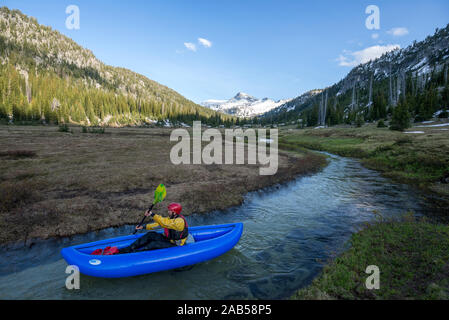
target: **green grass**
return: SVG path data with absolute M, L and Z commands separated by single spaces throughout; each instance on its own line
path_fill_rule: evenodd
M 314 280 L 309 287 L 299 290 L 293 295 L 291 299 L 449 299 L 449 225 L 435 224 L 423 220 L 415 221 L 410 215 L 403 221 L 378 222 L 368 226 L 361 231 L 353 235 L 350 241 L 351 248 L 326 266 L 320 276 Z M 365 271 L 368 265 L 375 265 L 379 267 L 380 273 L 380 289 L 366 289 L 365 282 L 369 275 Z
M 308 287 L 300 290 L 291 298 L 296 299 L 449 299 L 449 226 L 429 223 L 424 220 L 415 222 L 410 216 L 402 221 L 389 221 L 370 225 L 360 232 L 353 235 L 350 241 L 350 249 L 324 267 L 322 274 Z M 380 171 L 384 175 L 399 181 L 414 184 L 443 196 L 441 199 L 449 199 L 449 185 L 438 182 L 449 172 L 449 141 L 447 133 L 430 128 L 419 128 L 425 134 L 408 134 L 377 127 L 374 123 L 360 128 L 346 127 L 311 130 L 282 130 L 278 140 L 280 149 L 292 150 L 304 148 L 328 152 L 344 156 L 359 158 L 364 166 Z M 377 265 L 380 269 L 380 290 L 369 290 L 364 286 L 368 275 L 365 271 L 368 265 Z
M 443 176 L 449 172 L 449 140 L 446 132 L 426 129 L 426 133 L 421 135 L 405 134 L 401 132 L 394 132 L 385 128 L 378 128 L 373 125 L 360 128 L 335 128 L 315 130 L 294 130 L 280 135 L 279 144 L 281 149 L 293 150 L 299 147 L 328 152 L 344 156 L 360 158 L 363 164 L 369 168 L 381 171 L 387 176 L 405 182 L 426 185 L 438 182 Z
M 292 136 L 282 139 L 281 140 L 280 145 L 287 147 L 297 145 L 307 148 L 322 151 L 326 151 L 344 156 L 355 156 L 360 154 L 360 152 L 365 152 L 358 146 L 364 142 L 363 139 L 355 138 L 325 138 L 314 136 L 308 136 L 305 135 L 301 136 Z

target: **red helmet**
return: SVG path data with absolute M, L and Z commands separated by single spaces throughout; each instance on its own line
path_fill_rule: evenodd
M 169 210 L 174 212 L 179 215 L 180 214 L 182 210 L 182 206 L 178 203 L 171 203 L 170 205 L 169 203 L 168 210 Z

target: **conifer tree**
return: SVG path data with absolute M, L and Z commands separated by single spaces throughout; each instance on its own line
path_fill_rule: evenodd
M 390 124 L 390 129 L 393 130 L 403 131 L 411 126 L 410 121 L 411 117 L 407 107 L 406 104 L 402 103 L 403 102 L 398 102 L 397 106 L 394 109 L 392 117 Z

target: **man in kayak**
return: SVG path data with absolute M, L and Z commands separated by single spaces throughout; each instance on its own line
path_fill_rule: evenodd
M 150 211 L 146 210 L 145 215 L 152 217 L 155 222 L 144 226 L 136 226 L 136 230 L 140 230 L 144 228 L 147 230 L 152 230 L 157 227 L 161 227 L 165 229 L 163 234 L 153 232 L 148 232 L 133 243 L 127 247 L 120 249 L 118 253 L 129 253 L 141 251 L 152 250 L 184 245 L 188 236 L 188 226 L 185 217 L 181 215 L 182 207 L 179 203 L 171 203 L 168 207 L 168 218 L 165 218 Z

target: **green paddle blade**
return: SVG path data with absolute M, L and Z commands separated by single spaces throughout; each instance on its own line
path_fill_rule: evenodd
M 166 189 L 164 185 L 162 184 L 160 184 L 155 191 L 154 196 L 154 200 L 153 204 L 156 204 L 164 200 L 166 195 Z

